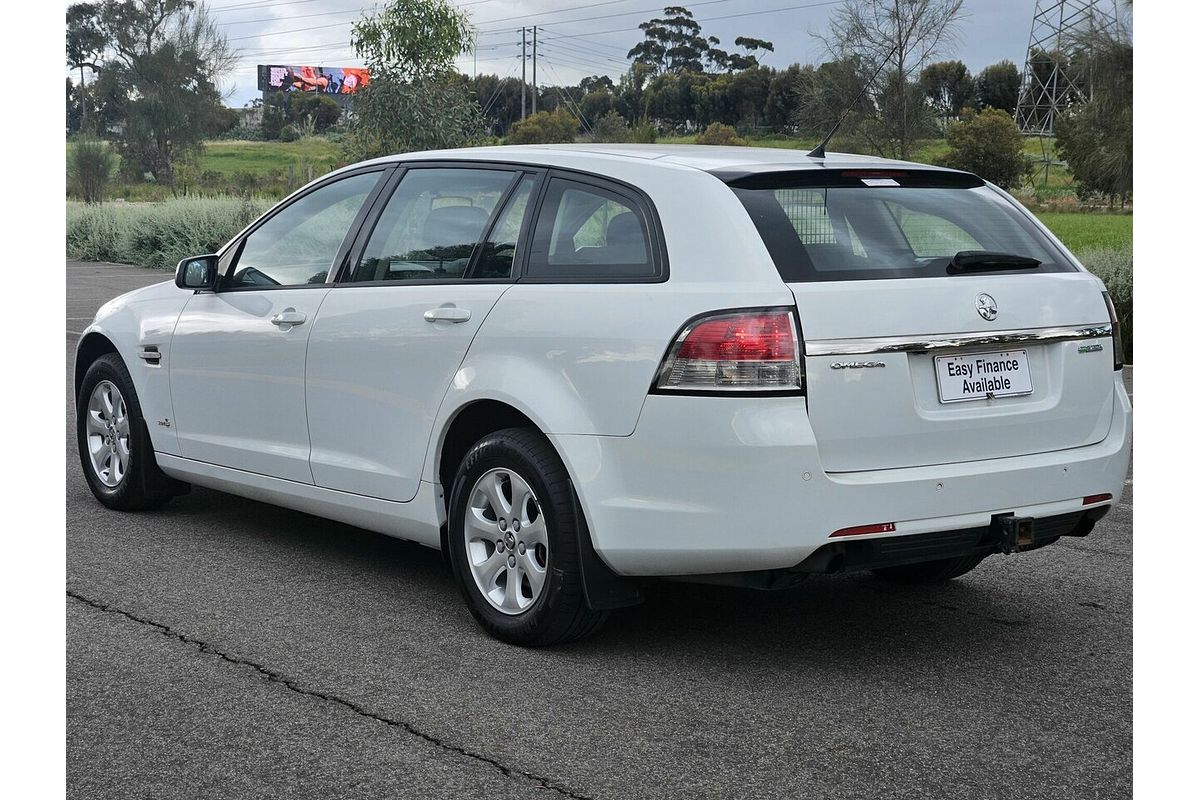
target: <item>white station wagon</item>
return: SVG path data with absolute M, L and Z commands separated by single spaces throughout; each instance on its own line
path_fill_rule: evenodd
M 75 371 L 79 452 L 89 486 L 103 505 L 124 511 L 155 506 L 195 484 L 254 498 L 442 549 L 474 617 L 495 637 L 525 645 L 556 644 L 594 631 L 610 609 L 639 602 L 646 578 L 663 577 L 765 588 L 789 587 L 810 574 L 862 570 L 899 582 L 940 582 L 966 573 L 990 554 L 1024 551 L 1088 532 L 1122 493 L 1130 454 L 1131 406 L 1121 380 L 1120 332 L 1104 287 L 1015 199 L 974 175 L 922 165 L 831 153 L 821 159 L 786 150 L 635 145 L 501 147 L 406 154 L 355 165 L 326 176 L 285 199 L 215 254 L 185 259 L 173 281 L 130 292 L 104 305 L 79 341 Z

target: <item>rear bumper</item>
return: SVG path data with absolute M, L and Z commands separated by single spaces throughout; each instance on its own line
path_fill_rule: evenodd
M 695 575 L 794 568 L 827 543 L 835 530 L 878 523 L 895 523 L 895 532 L 854 537 L 855 541 L 986 528 L 997 513 L 1038 519 L 1082 512 L 1082 498 L 1106 492 L 1119 502 L 1130 458 L 1131 407 L 1118 373 L 1114 373 L 1114 411 L 1108 435 L 1097 444 L 1050 453 L 926 467 L 826 474 L 802 398 L 745 398 L 649 396 L 634 433 L 627 437 L 560 435 L 551 437 L 567 466 L 580 497 L 598 555 L 618 574 L 634 576 Z

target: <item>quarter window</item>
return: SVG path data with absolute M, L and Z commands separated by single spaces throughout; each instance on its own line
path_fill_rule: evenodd
M 349 278 L 351 282 L 456 280 L 464 278 L 473 253 L 494 211 L 513 181 L 514 173 L 504 170 L 451 168 L 422 168 L 409 170 L 391 196 Z
M 535 228 L 527 273 L 531 277 L 576 280 L 644 279 L 654 277 L 657 272 L 652 254 L 645 215 L 637 203 L 622 194 L 601 187 L 553 177 L 548 186 Z
M 268 288 L 324 283 L 334 260 L 354 220 L 380 177 L 381 172 L 367 172 L 344 178 L 316 189 L 286 206 L 247 236 L 225 284 L 229 288 L 246 287 Z

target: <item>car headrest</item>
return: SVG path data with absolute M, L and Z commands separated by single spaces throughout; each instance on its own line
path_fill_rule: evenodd
M 631 212 L 624 212 L 615 216 L 609 221 L 606 232 L 605 256 L 614 263 L 640 263 L 646 260 L 645 238 L 641 224 L 637 215 Z
M 488 213 L 482 208 L 474 206 L 444 206 L 431 210 L 424 224 L 422 236 L 426 248 L 443 246 L 464 245 L 475 245 L 488 219 Z

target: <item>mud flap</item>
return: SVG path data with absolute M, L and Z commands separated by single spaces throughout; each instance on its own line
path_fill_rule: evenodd
M 575 504 L 576 530 L 579 538 L 578 548 L 585 599 L 589 607 L 594 610 L 609 610 L 640 604 L 644 599 L 639 581 L 617 575 L 605 564 L 595 551 L 586 520 L 577 498 Z

